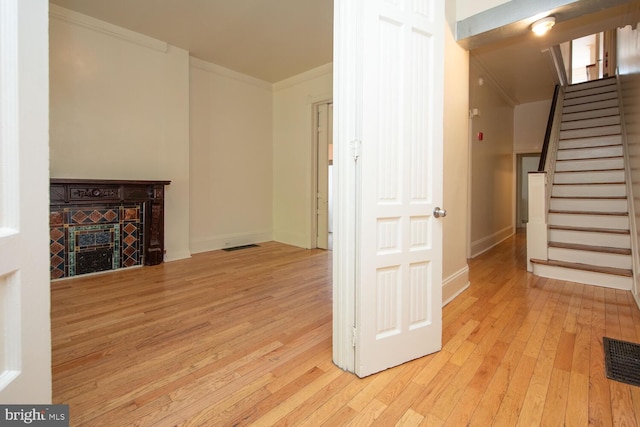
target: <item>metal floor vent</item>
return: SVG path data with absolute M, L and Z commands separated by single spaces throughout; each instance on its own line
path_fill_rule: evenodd
M 221 250 L 226 251 L 235 251 L 249 248 L 258 247 L 260 246 L 256 244 L 249 244 L 247 245 L 243 245 L 234 247 L 224 248 Z
M 640 386 L 640 344 L 632 343 L 624 341 L 603 337 L 606 376 L 610 379 L 636 386 Z

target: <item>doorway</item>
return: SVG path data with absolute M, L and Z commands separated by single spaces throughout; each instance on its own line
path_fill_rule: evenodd
M 528 176 L 529 172 L 537 171 L 540 157 L 540 153 L 527 153 L 523 154 L 517 154 L 516 165 L 517 170 L 516 173 L 517 180 L 516 187 L 516 228 L 525 228 L 528 221 Z
M 313 211 L 313 234 L 316 248 L 332 250 L 333 244 L 333 226 L 332 179 L 333 157 L 333 104 L 330 100 L 317 103 L 313 105 L 314 131 L 314 177 L 313 193 L 315 193 Z

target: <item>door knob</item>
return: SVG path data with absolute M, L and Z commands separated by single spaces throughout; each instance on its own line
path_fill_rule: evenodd
M 433 214 L 435 218 L 444 217 L 447 215 L 447 211 L 446 210 L 439 207 L 436 207 L 433 212 Z

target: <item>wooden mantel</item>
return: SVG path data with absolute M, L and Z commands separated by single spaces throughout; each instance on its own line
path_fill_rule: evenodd
M 51 279 L 55 279 L 93 272 L 129 267 L 137 265 L 155 265 L 163 262 L 164 250 L 164 186 L 169 185 L 171 181 L 80 179 L 52 178 L 50 184 Z

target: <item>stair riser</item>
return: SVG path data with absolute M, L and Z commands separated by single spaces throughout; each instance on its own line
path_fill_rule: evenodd
M 630 255 L 625 255 L 596 252 L 550 247 L 548 251 L 549 260 L 550 259 L 574 263 L 579 263 L 597 266 L 627 269 L 632 269 L 632 261 Z
M 601 94 L 617 94 L 617 87 L 614 85 L 606 85 L 589 88 L 583 88 L 582 90 L 568 91 L 565 94 L 565 100 L 578 98 L 582 98 L 586 96 L 596 95 Z
M 619 183 L 625 181 L 624 171 L 620 170 L 615 171 L 597 171 L 581 172 L 559 173 L 554 174 L 554 183 L 559 184 L 576 183 L 574 184 L 583 183 Z
M 623 156 L 622 145 L 618 146 L 608 147 L 601 147 L 582 149 L 577 149 L 559 150 L 557 154 L 557 160 L 589 159 L 608 157 L 618 157 Z
M 558 146 L 560 150 L 566 149 L 579 148 L 584 148 L 605 146 L 620 145 L 622 144 L 622 139 L 621 135 L 606 135 L 597 137 L 560 140 Z
M 617 92 L 607 92 L 598 94 L 593 95 L 583 96 L 567 99 L 566 98 L 563 105 L 568 107 L 570 106 L 587 104 L 596 103 L 600 101 L 604 101 L 614 99 L 617 101 Z
M 619 276 L 593 272 L 569 269 L 561 267 L 550 266 L 537 264 L 533 264 L 533 274 L 538 276 L 598 286 L 623 290 L 630 291 L 633 282 L 631 277 Z
M 557 242 L 561 243 L 580 244 L 618 248 L 631 249 L 630 235 L 626 234 L 601 233 L 597 232 L 588 232 L 568 230 L 561 230 L 551 229 L 549 232 L 549 241 Z
M 607 200 L 587 199 L 584 200 L 580 199 L 562 199 L 552 198 L 550 204 L 550 209 L 552 210 L 592 212 L 626 212 L 628 208 L 626 199 Z
M 566 119 L 564 117 L 561 126 L 562 131 L 568 130 L 572 130 L 586 128 L 592 128 L 596 127 L 605 126 L 620 125 L 620 116 L 610 116 L 608 117 L 603 117 L 570 121 L 565 121 Z
M 562 130 L 560 133 L 560 139 L 586 138 L 606 135 L 621 134 L 621 127 L 618 123 L 618 125 L 613 125 L 590 128 L 583 129 L 567 130 Z
M 572 93 L 579 93 L 585 90 L 598 87 L 605 87 L 616 88 L 616 82 L 615 78 L 607 78 L 589 81 L 569 86 L 565 89 L 567 94 Z M 614 90 L 613 88 L 609 90 Z
M 623 184 L 604 184 L 600 185 L 553 185 L 551 195 L 555 197 L 621 197 L 626 196 L 626 186 Z
M 570 106 L 564 105 L 563 108 L 563 114 L 567 114 L 579 112 L 597 110 L 607 108 L 618 107 L 618 102 L 617 98 L 613 99 L 609 99 L 602 101 L 585 104 L 569 105 Z
M 562 214 L 564 213 L 548 213 L 548 224 L 557 226 L 578 227 L 606 228 L 610 229 L 625 230 L 629 230 L 629 223 L 628 216 L 598 215 Z
M 610 107 L 608 108 L 585 111 L 581 112 L 565 114 L 562 117 L 563 123 L 570 121 L 581 120 L 600 117 L 609 116 L 614 116 L 619 115 L 619 107 Z
M 570 160 L 568 161 L 561 161 L 556 163 L 556 171 L 588 171 L 593 170 L 616 169 L 624 168 L 623 157 L 607 159 Z

